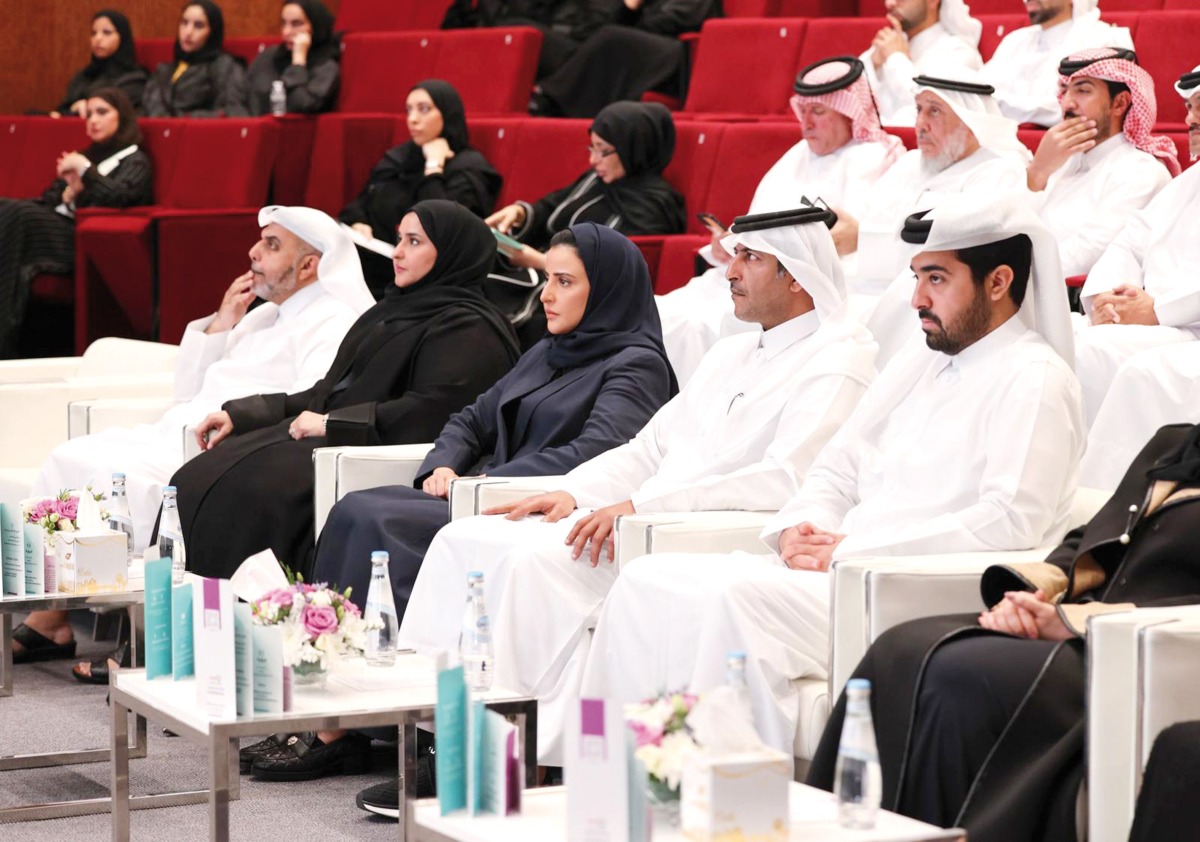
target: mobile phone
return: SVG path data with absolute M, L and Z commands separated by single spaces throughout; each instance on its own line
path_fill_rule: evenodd
M 723 231 L 727 230 L 726 227 L 714 214 L 706 212 L 700 212 L 695 215 L 701 224 L 711 229 Z
M 510 251 L 518 251 L 522 250 L 523 246 L 519 241 L 494 228 L 488 230 L 490 230 L 497 242 L 497 246 L 503 250 Z

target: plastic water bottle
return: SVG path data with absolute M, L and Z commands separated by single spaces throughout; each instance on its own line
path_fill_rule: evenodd
M 394 665 L 397 654 L 397 643 L 399 624 L 389 575 L 389 554 L 385 551 L 375 551 L 371 553 L 372 568 L 364 618 L 370 628 L 367 632 L 364 656 L 368 664 L 386 667 Z
M 726 660 L 726 685 L 732 688 L 737 696 L 739 708 L 745 721 L 752 726 L 754 721 L 750 695 L 745 676 L 747 655 L 744 651 L 735 650 L 727 653 Z
M 287 112 L 287 94 L 283 80 L 276 80 L 272 82 L 270 97 L 270 108 L 272 116 L 284 116 Z
M 108 525 L 111 530 L 122 532 L 126 535 L 127 549 L 127 560 L 132 560 L 134 552 L 134 532 L 126 490 L 126 475 L 120 471 L 112 474 L 112 490 L 108 506 L 109 512 Z
M 468 573 L 468 595 L 464 611 L 459 643 L 459 653 L 467 686 L 470 691 L 480 693 L 491 690 L 494 668 L 494 653 L 491 632 L 491 626 L 484 601 L 483 590 L 484 577 L 482 572 L 474 571 Z
M 846 688 L 847 703 L 835 774 L 835 792 L 839 807 L 839 825 L 853 829 L 874 828 L 880 806 L 882 786 L 881 771 L 870 708 L 870 682 L 865 679 L 851 679 Z
M 186 556 L 176 498 L 177 491 L 175 486 L 164 486 L 163 491 L 163 501 L 160 515 L 158 537 L 158 546 L 160 557 L 172 559 L 172 583 L 177 585 L 182 583 L 186 566 Z

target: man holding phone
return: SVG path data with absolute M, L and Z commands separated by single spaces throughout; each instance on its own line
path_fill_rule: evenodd
M 751 215 L 796 207 L 801 196 L 822 199 L 836 213 L 844 211 L 856 216 L 864 212 L 872 185 L 904 151 L 900 140 L 884 133 L 869 87 L 862 60 L 847 56 L 820 61 L 799 72 L 790 104 L 801 126 L 803 139 L 782 156 L 760 181 L 749 208 Z M 712 242 L 699 252 L 712 268 L 679 289 L 658 298 L 665 345 L 681 386 L 689 379 L 705 352 L 720 338 L 753 328 L 735 318 L 724 271 L 732 259 L 719 242 L 728 232 L 714 214 L 703 213 L 700 219 L 712 233 Z

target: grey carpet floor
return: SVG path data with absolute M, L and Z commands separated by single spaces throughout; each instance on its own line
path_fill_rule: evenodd
M 353 801 L 358 791 L 396 774 L 397 760 L 395 746 L 376 743 L 372 773 L 358 776 L 340 776 L 300 783 L 269 783 L 242 776 L 241 798 L 230 805 L 232 840 L 284 839 L 288 842 L 397 839 L 397 825 L 359 810 Z M 14 696 L 0 699 L 0 756 L 108 746 L 108 708 L 105 703 L 106 687 L 81 684 L 70 675 L 71 660 L 15 666 Z M 204 789 L 207 785 L 208 769 L 204 750 L 181 738 L 168 738 L 152 720 L 148 721 L 148 757 L 129 761 L 132 794 Z M 62 767 L 0 772 L 0 807 L 101 796 L 109 794 L 109 762 Z M 208 840 L 207 806 L 198 805 L 131 812 L 131 839 L 179 842 Z M 0 842 L 92 842 L 111 838 L 111 817 L 102 815 L 0 825 Z M 89 626 L 76 626 L 80 659 L 101 656 L 113 645 L 90 641 Z

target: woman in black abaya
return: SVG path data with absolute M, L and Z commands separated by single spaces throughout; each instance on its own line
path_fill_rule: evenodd
M 419 83 L 410 90 L 406 103 L 406 120 L 412 139 L 389 150 L 374 167 L 360 194 L 341 211 L 338 218 L 366 236 L 396 244 L 396 228 L 405 209 L 424 199 L 447 199 L 457 202 L 482 218 L 492 210 L 502 185 L 502 178 L 478 151 L 470 147 L 463 104 L 456 90 L 444 80 L 430 79 Z M 359 248 L 366 282 L 377 299 L 393 280 L 391 262 L 374 252 Z
M 223 50 L 224 27 L 223 15 L 219 6 L 210 0 L 189 0 L 183 8 L 174 50 L 174 62 L 160 64 L 154 71 L 144 93 L 144 111 L 150 117 L 243 117 L 249 114 L 246 103 L 246 70 L 241 60 Z
M 281 10 L 281 27 L 282 43 L 265 50 L 252 62 L 247 73 L 248 105 L 251 115 L 258 116 L 272 113 L 270 98 L 274 81 L 282 81 L 286 89 L 286 113 L 315 114 L 332 110 L 336 98 L 340 76 L 341 39 L 333 32 L 334 16 L 319 0 L 285 0 Z
M 907 622 L 886 632 L 871 646 L 854 675 L 872 680 L 872 710 L 883 773 L 883 807 L 939 826 L 964 826 L 973 842 L 1075 842 L 1075 804 L 1084 768 L 1087 616 L 1133 607 L 1200 603 L 1200 562 L 1195 551 L 1200 500 L 1200 426 L 1174 425 L 1161 428 L 1136 458 L 1111 499 L 1088 524 L 1071 532 L 1043 563 L 988 567 L 980 583 L 986 609 L 982 615 L 950 615 Z M 831 790 L 845 706 L 844 696 L 835 707 L 812 763 L 807 783 Z
M 417 204 L 401 221 L 401 240 L 394 254 L 396 280 L 381 301 L 361 316 L 347 334 L 327 375 L 305 393 L 253 396 L 228 402 L 196 430 L 208 450 L 184 465 L 175 476 L 189 569 L 203 576 L 228 577 L 246 557 L 269 547 L 289 567 L 307 572 L 313 546 L 313 452 L 318 446 L 414 443 L 433 440 L 453 413 L 474 400 L 512 367 L 518 354 L 510 326 L 480 292 L 494 253 L 494 240 L 482 221 L 461 206 L 445 200 L 430 200 Z
M 73 114 L 83 117 L 86 112 L 86 101 L 96 90 L 112 87 L 119 88 L 126 94 L 135 110 L 141 110 L 144 87 L 147 81 L 147 72 L 136 61 L 134 36 L 128 18 L 120 12 L 110 9 L 105 9 L 94 13 L 91 28 L 91 61 L 70 80 L 63 101 L 49 114 L 53 117 Z
M 427 548 L 436 532 L 448 522 L 447 483 L 457 475 L 531 476 L 564 474 L 583 462 L 630 440 L 675 392 L 674 379 L 665 353 L 648 270 L 640 252 L 626 237 L 592 223 L 583 223 L 557 235 L 548 255 L 551 279 L 541 298 L 546 310 L 557 315 L 549 321 L 549 334 L 525 353 L 512 371 L 446 425 L 419 470 L 413 487 L 395 486 L 351 493 L 333 508 L 318 547 L 313 579 L 353 587 L 352 598 L 363 607 L 370 575 L 369 553 L 382 548 L 390 553 L 390 577 L 397 608 L 401 618 Z

